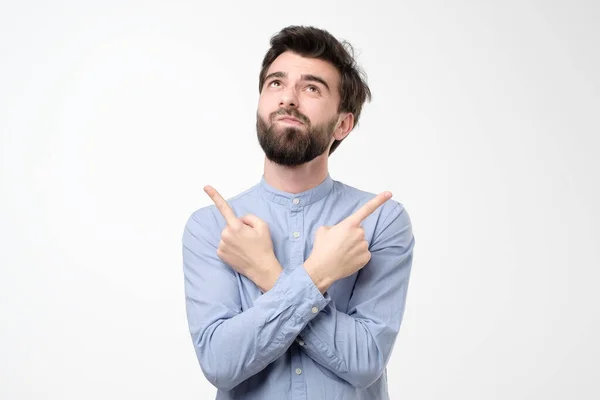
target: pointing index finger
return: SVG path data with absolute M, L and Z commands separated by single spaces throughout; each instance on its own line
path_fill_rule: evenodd
M 234 212 L 224 198 L 220 195 L 218 191 L 209 185 L 204 186 L 204 190 L 209 196 L 213 201 L 217 208 L 225 219 L 228 225 L 233 225 L 239 222 Z
M 346 219 L 348 222 L 358 225 L 362 222 L 377 209 L 392 197 L 392 193 L 388 191 L 385 191 L 376 196 L 372 199 L 367 202 L 353 214 Z

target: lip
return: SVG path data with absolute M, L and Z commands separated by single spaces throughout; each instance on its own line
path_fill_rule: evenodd
M 279 118 L 275 121 L 278 121 L 295 124 L 303 125 L 303 123 L 299 120 L 293 117 L 289 116 L 286 116 Z

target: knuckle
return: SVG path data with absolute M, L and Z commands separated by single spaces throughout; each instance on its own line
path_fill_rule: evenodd
M 342 221 L 338 224 L 340 226 L 347 227 L 349 228 L 357 226 L 357 223 L 353 217 L 350 217 Z
M 253 221 L 254 219 L 255 226 L 260 227 L 264 227 L 266 224 L 263 220 L 257 217 L 254 217 Z
M 357 229 L 354 233 L 354 239 L 358 242 L 364 241 L 365 235 L 364 237 L 364 232 L 362 232 L 358 230 Z
M 231 236 L 231 231 L 229 227 L 226 227 L 226 228 L 222 230 L 221 235 L 222 240 L 225 239 L 229 239 Z
M 364 257 L 364 262 L 365 264 L 369 262 L 371 259 L 371 253 L 367 251 L 367 252 L 363 253 L 365 254 Z

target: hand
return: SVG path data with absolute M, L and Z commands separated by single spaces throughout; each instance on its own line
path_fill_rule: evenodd
M 238 219 L 234 212 L 223 197 L 213 188 L 207 185 L 204 189 L 225 219 L 227 224 L 222 232 L 217 254 L 221 259 L 239 273 L 250 279 L 264 292 L 268 291 L 275 283 L 282 269 L 275 256 L 269 228 L 265 222 L 256 216 L 249 214 Z
M 392 197 L 391 192 L 383 192 L 365 204 L 353 214 L 333 227 L 321 226 L 316 233 L 312 252 L 303 265 L 319 289 L 323 293 L 336 281 L 351 275 L 360 269 L 370 261 L 371 255 L 368 249 L 369 245 L 365 238 L 365 233 L 360 224 L 379 207 Z

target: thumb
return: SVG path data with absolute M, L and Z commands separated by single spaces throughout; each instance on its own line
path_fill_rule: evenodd
M 332 228 L 328 226 L 321 226 L 316 230 L 315 235 L 317 236 L 321 236 L 327 232 Z
M 239 218 L 243 223 L 254 228 L 256 228 L 262 225 L 263 221 L 259 218 L 256 216 L 252 214 L 248 214 Z

